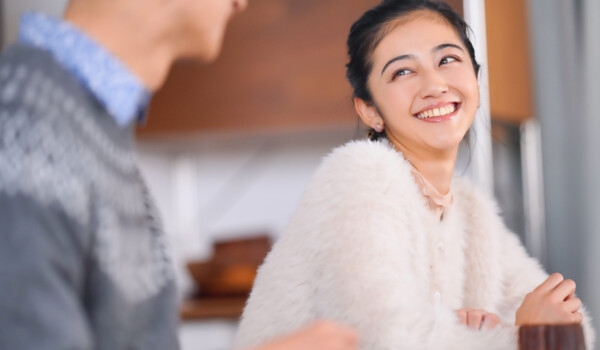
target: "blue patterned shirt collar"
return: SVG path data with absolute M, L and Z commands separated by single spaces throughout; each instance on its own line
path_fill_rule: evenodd
M 139 78 L 135 75 L 116 57 L 80 30 L 67 22 L 39 13 L 25 13 L 21 19 L 19 38 L 20 42 L 49 51 L 58 62 L 62 65 L 82 83 L 99 101 L 114 118 L 118 125 L 125 127 L 134 121 L 143 119 L 149 103 L 151 95 Z

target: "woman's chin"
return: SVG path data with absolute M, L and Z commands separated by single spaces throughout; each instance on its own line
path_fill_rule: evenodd
M 462 139 L 463 138 L 457 139 L 459 138 L 455 139 L 451 139 L 433 140 L 427 143 L 429 147 L 429 148 L 442 152 L 452 152 L 457 150 L 459 146 Z
M 426 135 L 421 139 L 431 148 L 442 151 L 452 151 L 457 149 L 464 138 L 468 130 L 446 130 L 443 132 Z

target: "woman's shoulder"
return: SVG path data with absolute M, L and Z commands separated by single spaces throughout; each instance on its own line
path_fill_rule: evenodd
M 334 187 L 351 189 L 356 188 L 367 189 L 378 192 L 391 185 L 396 186 L 401 186 L 414 183 L 410 170 L 410 164 L 403 158 L 402 154 L 397 151 L 386 141 L 355 140 L 333 149 L 329 154 L 324 157 L 313 178 L 313 182 L 325 182 Z
M 486 190 L 469 179 L 462 177 L 453 179 L 453 186 L 452 184 L 456 204 L 462 208 L 466 207 L 470 212 L 475 211 L 479 213 L 483 211 L 498 214 L 499 210 L 497 203 L 492 193 Z
M 506 227 L 501 216 L 501 211 L 493 194 L 468 179 L 462 178 L 458 178 L 453 181 L 454 203 L 457 207 L 469 229 L 468 231 L 477 236 L 482 235 L 489 238 L 491 235 L 500 237 L 510 233 Z
M 383 140 L 373 141 L 366 139 L 360 139 L 348 142 L 335 148 L 324 158 L 324 162 L 334 162 L 339 159 L 357 164 L 374 165 L 383 161 L 398 161 L 402 159 L 403 163 L 407 163 L 399 152 L 391 145 L 389 141 Z

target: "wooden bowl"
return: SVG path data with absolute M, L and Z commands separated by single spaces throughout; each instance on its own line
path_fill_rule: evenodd
M 219 242 L 214 245 L 214 252 L 212 258 L 207 261 L 194 261 L 188 262 L 187 267 L 196 284 L 198 290 L 197 297 L 217 297 L 248 296 L 250 292 L 258 268 L 266 256 L 271 247 L 271 242 L 269 237 L 265 235 L 256 237 L 239 240 Z

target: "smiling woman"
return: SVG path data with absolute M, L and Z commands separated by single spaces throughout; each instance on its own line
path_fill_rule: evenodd
M 559 274 L 548 275 L 533 258 L 529 257 L 516 236 L 507 230 L 498 214 L 494 200 L 465 180 L 452 178 L 459 145 L 473 121 L 479 104 L 477 75 L 479 68 L 464 20 L 444 3 L 422 0 L 386 0 L 362 16 L 351 28 L 348 44 L 347 76 L 354 90 L 354 105 L 359 115 L 372 129 L 369 139 L 352 142 L 336 149 L 326 157 L 309 185 L 298 210 L 260 269 L 241 321 L 235 347 L 241 348 L 259 344 L 317 319 L 330 319 L 358 329 L 363 349 L 511 349 L 517 348 L 515 325 L 582 323 L 588 347 L 592 349 L 594 334 L 580 300 L 574 296 L 575 283 Z
M 450 182 L 459 144 L 472 124 L 479 102 L 477 75 L 479 67 L 474 55 L 474 50 L 466 34 L 462 19 L 447 7 L 441 4 L 431 9 L 421 9 L 386 23 L 380 30 L 387 34 L 382 38 L 365 38 L 377 46 L 365 57 L 365 52 L 356 54 L 348 65 L 348 76 L 355 89 L 355 107 L 362 120 L 373 129 L 370 139 L 385 137 L 419 170 L 429 172 L 428 166 L 422 162 L 441 156 L 448 160 L 443 169 L 447 173 L 441 174 L 440 169 L 436 164 L 434 173 L 428 177 L 446 194 L 449 190 Z M 361 61 L 370 63 L 365 67 L 368 79 L 351 79 L 361 73 L 357 67 Z

